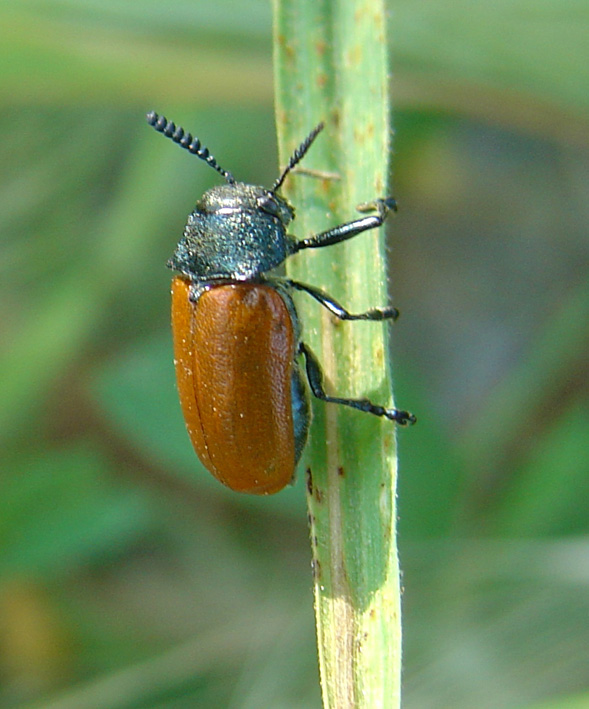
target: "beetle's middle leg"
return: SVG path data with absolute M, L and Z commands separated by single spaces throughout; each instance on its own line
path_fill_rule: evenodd
M 375 308 L 359 314 L 353 314 L 348 311 L 331 296 L 320 289 L 313 286 L 288 279 L 284 281 L 287 286 L 307 293 L 311 296 L 338 318 L 342 320 L 365 320 L 376 321 L 391 320 L 395 321 L 399 316 L 399 310 L 392 306 L 387 306 L 383 308 Z

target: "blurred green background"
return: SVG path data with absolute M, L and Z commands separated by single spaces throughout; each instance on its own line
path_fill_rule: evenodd
M 272 88 L 270 5 L 265 1 L 45 0 L 6 0 L 0 4 L 0 348 L 0 708 L 319 707 L 308 543 L 302 482 L 272 499 L 234 495 L 203 473 L 185 434 L 174 387 L 169 324 L 169 271 L 164 267 L 198 195 L 218 181 L 214 173 L 151 131 L 143 117 L 153 107 L 197 134 L 240 180 L 269 185 L 277 174 Z M 389 0 L 395 138 L 392 182 L 401 210 L 389 226 L 391 295 L 403 314 L 392 334 L 397 403 L 418 413 L 419 426 L 400 432 L 399 524 L 404 593 L 404 705 L 409 708 L 589 707 L 589 409 L 587 404 L 589 113 L 589 5 L 574 0 L 474 2 Z

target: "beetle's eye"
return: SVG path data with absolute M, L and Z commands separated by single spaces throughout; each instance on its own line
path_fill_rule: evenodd
M 274 216 L 279 216 L 279 206 L 274 198 L 272 194 L 268 193 L 258 198 L 258 207 L 264 211 Z

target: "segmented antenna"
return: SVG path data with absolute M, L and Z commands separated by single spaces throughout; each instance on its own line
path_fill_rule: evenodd
M 310 147 L 317 136 L 324 127 L 324 123 L 322 122 L 317 125 L 295 151 L 290 159 L 288 164 L 274 184 L 271 190 L 273 194 L 280 188 L 289 172 L 300 162 Z
M 150 111 L 146 117 L 147 121 L 154 129 L 170 138 L 184 148 L 204 161 L 224 177 L 227 182 L 231 184 L 235 183 L 235 179 L 232 174 L 219 166 L 215 158 L 210 153 L 207 147 L 201 144 L 199 139 L 184 131 L 182 127 L 176 125 L 163 116 L 158 115 L 155 111 Z

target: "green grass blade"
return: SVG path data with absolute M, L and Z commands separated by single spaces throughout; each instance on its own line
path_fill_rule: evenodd
M 396 465 L 394 424 L 336 406 L 316 404 L 308 462 L 311 480 L 308 497 L 314 558 L 316 615 L 324 707 L 398 707 L 400 690 L 400 623 L 399 578 L 395 534 L 395 499 Z M 275 0 L 275 72 L 277 88 L 276 108 L 281 164 L 285 164 L 292 151 L 321 119 L 327 124 L 305 161 L 305 167 L 337 174 L 340 179 L 314 179 L 303 176 L 290 177 L 284 190 L 298 211 L 293 230 L 299 238 L 354 218 L 356 205 L 388 194 L 389 112 L 386 38 L 383 3 L 378 0 L 333 0 L 280 2 Z M 391 388 L 387 373 L 387 329 L 376 323 L 335 323 L 323 308 L 299 298 L 304 319 L 304 338 L 320 356 L 329 390 L 339 395 L 368 396 L 378 404 L 390 404 Z M 289 275 L 322 287 L 355 313 L 387 302 L 383 230 L 327 249 L 308 252 L 291 260 Z

